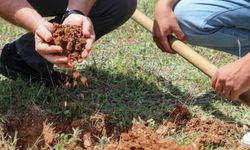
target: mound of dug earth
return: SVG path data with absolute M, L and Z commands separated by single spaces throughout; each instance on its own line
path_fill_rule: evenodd
M 208 149 L 212 145 L 214 149 L 221 147 L 228 149 L 241 149 L 239 142 L 238 136 L 243 130 L 235 124 L 227 124 L 220 121 L 195 118 L 192 118 L 192 116 L 188 109 L 177 104 L 170 113 L 170 121 L 166 121 L 160 126 L 156 128 L 149 127 L 142 121 L 135 122 L 131 128 L 117 131 L 113 130 L 106 124 L 108 121 L 103 113 L 95 114 L 87 119 L 76 120 L 64 118 L 57 116 L 52 116 L 36 108 L 33 108 L 26 112 L 17 114 L 14 116 L 9 116 L 7 121 L 4 125 L 4 130 L 5 135 L 10 135 L 14 138 L 15 131 L 18 131 L 18 140 L 17 145 L 20 150 L 29 148 L 27 147 L 32 147 L 36 149 L 53 149 L 58 143 L 62 142 L 59 135 L 64 133 L 67 134 L 71 134 L 68 138 L 72 137 L 74 131 L 73 128 L 77 128 L 80 129 L 76 138 L 68 145 L 64 143 L 63 148 L 68 149 L 93 149 L 97 150 L 101 149 L 110 150 L 197 150 Z M 178 140 L 171 138 L 172 139 L 166 137 L 176 137 L 175 135 L 182 133 L 184 138 L 193 138 L 189 143 L 182 145 L 178 144 Z M 96 137 L 104 137 L 109 136 L 107 143 L 100 147 L 100 140 Z M 112 136 L 110 135 L 118 135 L 119 136 Z M 196 135 L 194 139 L 194 133 Z
M 178 104 L 176 104 L 173 110 L 170 114 L 172 121 L 166 123 L 162 126 L 158 128 L 153 128 L 145 126 L 145 124 L 139 122 L 134 124 L 131 130 L 128 131 L 128 133 L 122 133 L 120 140 L 116 143 L 112 143 L 107 146 L 105 150 L 110 150 L 114 149 L 121 150 L 198 150 L 207 149 L 209 145 L 214 147 L 212 148 L 222 147 L 228 149 L 232 148 L 241 149 L 238 137 L 236 136 L 242 131 L 237 125 L 233 124 L 226 124 L 220 121 L 203 120 L 196 118 L 192 118 L 190 112 L 185 108 Z M 177 135 L 180 130 L 186 137 L 191 136 L 195 133 L 199 136 L 192 142 L 188 144 L 184 145 L 179 145 L 176 141 L 172 140 L 166 140 L 165 136 Z

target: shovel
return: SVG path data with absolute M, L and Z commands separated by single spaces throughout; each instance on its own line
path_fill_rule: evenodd
M 174 36 L 170 35 L 169 37 L 170 45 L 171 43 L 171 48 L 174 50 L 185 59 L 192 64 L 201 71 L 211 78 L 218 68 L 216 66 L 200 55 L 191 48 L 181 41 L 175 38 Z M 153 32 L 153 21 L 148 17 L 138 10 L 136 10 L 132 17 L 133 19 L 134 20 L 141 25 L 146 29 L 151 32 Z M 250 106 L 250 90 L 248 90 L 248 91 L 239 96 L 240 101 L 248 106 Z

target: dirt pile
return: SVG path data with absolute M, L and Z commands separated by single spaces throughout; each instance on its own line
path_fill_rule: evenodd
M 184 133 L 188 135 L 193 133 L 195 132 L 199 132 L 200 135 L 199 136 L 195 141 L 196 144 L 199 145 L 200 149 L 203 146 L 212 145 L 215 147 L 223 146 L 224 147 L 228 148 L 235 147 L 233 146 L 239 147 L 239 141 L 236 134 L 240 132 L 240 128 L 237 125 L 233 124 L 226 124 L 220 121 L 202 120 L 196 119 L 198 118 L 194 118 L 188 122 L 184 130 Z
M 195 149 L 195 145 L 190 144 L 183 146 L 178 145 L 175 141 L 164 140 L 164 138 L 159 131 L 157 133 L 157 130 L 153 128 L 145 126 L 143 123 L 138 122 L 133 125 L 132 129 L 127 132 L 129 133 L 123 133 L 121 134 L 119 142 L 117 144 L 113 143 L 109 144 L 105 149 L 106 150 L 115 150 L 113 149 L 120 150 L 168 150 L 190 150 Z
M 64 25 L 54 24 L 55 28 L 56 28 L 52 35 L 53 37 L 53 41 L 49 44 L 61 46 L 63 48 L 63 52 L 62 55 L 67 56 L 69 61 L 71 64 L 75 61 L 80 61 L 83 59 L 81 55 L 85 48 L 86 43 L 86 39 L 82 32 L 82 31 L 81 27 L 77 26 Z
M 158 128 L 153 128 L 145 126 L 145 124 L 139 122 L 133 125 L 132 129 L 127 132 L 129 133 L 122 133 L 119 142 L 114 142 L 108 145 L 105 150 L 110 150 L 114 149 L 121 150 L 157 150 L 161 149 L 168 150 L 197 150 L 208 149 L 208 146 L 213 146 L 213 148 L 221 147 L 228 148 L 236 148 L 240 149 L 240 145 L 237 136 L 240 131 L 240 129 L 237 125 L 233 124 L 226 124 L 220 121 L 203 120 L 196 118 L 192 118 L 192 116 L 188 109 L 184 107 L 179 104 L 176 104 L 172 112 L 170 113 L 171 121 L 167 122 L 162 126 Z M 195 132 L 199 135 L 194 140 L 188 144 L 184 145 L 179 145 L 176 141 L 172 140 L 166 140 L 166 137 L 178 134 L 180 131 L 187 137 L 192 137 Z

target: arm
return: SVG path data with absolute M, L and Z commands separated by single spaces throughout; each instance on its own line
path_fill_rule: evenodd
M 58 56 L 54 57 L 54 54 L 62 52 L 62 48 L 58 46 L 51 46 L 46 43 L 52 41 L 52 36 L 51 32 L 54 30 L 53 25 L 42 18 L 40 14 L 34 9 L 32 7 L 26 0 L 0 0 L 1 5 L 0 6 L 0 16 L 7 20 L 8 21 L 14 24 L 24 28 L 33 33 L 34 33 L 35 41 L 35 47 L 37 52 L 51 63 L 60 65 L 61 64 L 66 62 L 67 58 Z
M 212 86 L 215 90 L 216 91 L 224 96 L 233 100 L 238 100 L 240 95 L 250 89 L 250 66 L 249 68 L 250 60 L 250 53 L 245 56 L 237 60 L 218 69 L 214 75 L 213 74 L 212 82 Z
M 158 0 L 158 2 L 155 8 L 155 12 L 154 15 L 155 17 L 153 31 L 153 37 L 156 44 L 162 51 L 174 54 L 175 52 L 170 47 L 167 36 L 173 33 L 176 35 L 179 40 L 185 41 L 184 33 L 181 30 L 176 17 L 172 9 L 174 4 L 178 1 L 176 0 Z
M 1 5 L 0 6 L 0 16 L 7 20 L 8 21 L 14 24 L 24 28 L 34 33 L 39 24 L 45 22 L 45 21 L 32 7 L 26 0 L 0 0 Z

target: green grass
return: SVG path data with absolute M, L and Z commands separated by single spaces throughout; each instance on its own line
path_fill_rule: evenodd
M 189 107 L 192 111 L 194 116 L 201 116 L 205 115 L 213 119 L 218 119 L 227 122 L 236 123 L 240 125 L 249 124 L 250 116 L 250 112 L 248 108 L 238 103 L 233 103 L 215 94 L 210 87 L 210 80 L 201 72 L 179 56 L 172 56 L 161 52 L 155 45 L 150 34 L 140 26 L 130 19 L 126 24 L 113 32 L 105 36 L 94 44 L 94 48 L 86 64 L 80 69 L 84 74 L 88 76 L 89 84 L 89 88 L 82 88 L 72 92 L 57 88 L 48 88 L 35 84 L 24 83 L 22 80 L 12 81 L 1 76 L 0 85 L 0 111 L 2 118 L 10 113 L 16 113 L 24 111 L 35 105 L 52 114 L 63 114 L 69 117 L 82 118 L 86 119 L 97 112 L 104 113 L 108 119 L 107 124 L 121 128 L 125 128 L 130 126 L 134 118 L 140 117 L 144 120 L 152 120 L 158 123 L 167 117 L 164 111 L 172 108 L 174 103 L 179 102 Z M 26 32 L 1 20 L 0 20 L 0 47 Z M 217 65 L 220 66 L 227 63 L 231 60 L 231 55 L 200 47 L 193 47 L 194 49 Z M 155 0 L 143 0 L 139 2 L 139 9 L 151 17 Z M 184 139 L 179 136 L 181 143 L 185 143 Z M 64 106 L 65 101 L 68 101 L 68 107 Z

